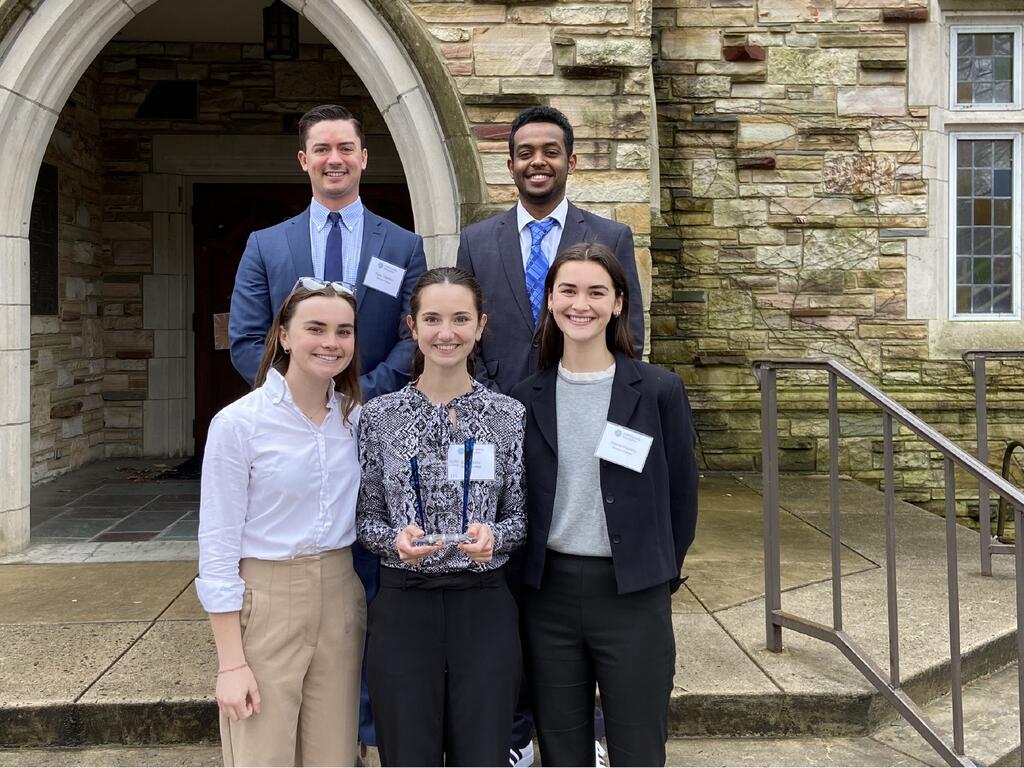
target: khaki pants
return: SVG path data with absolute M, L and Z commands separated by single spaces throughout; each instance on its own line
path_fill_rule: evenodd
M 261 713 L 233 723 L 221 714 L 220 728 L 225 766 L 354 765 L 356 757 L 360 675 L 366 623 L 365 591 L 353 569 L 351 551 L 347 548 L 287 561 L 269 561 L 246 558 L 241 561 L 240 574 L 246 585 L 240 619 L 245 657 L 255 677 L 261 697 Z

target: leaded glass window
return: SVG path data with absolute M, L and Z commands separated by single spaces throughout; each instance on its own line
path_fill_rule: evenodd
M 958 138 L 955 142 L 955 314 L 960 315 L 1000 315 L 1014 313 L 1015 200 L 1014 139 L 1001 138 Z

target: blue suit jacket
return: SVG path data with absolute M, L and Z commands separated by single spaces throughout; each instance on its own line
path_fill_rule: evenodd
M 400 389 L 409 379 L 414 345 L 405 323 L 413 287 L 426 268 L 422 237 L 364 209 L 363 237 L 357 276 L 357 340 L 364 402 L 375 396 Z M 231 358 L 235 368 L 252 385 L 264 350 L 264 341 L 274 316 L 300 277 L 313 276 L 309 226 L 309 208 L 298 216 L 250 235 L 238 269 L 231 301 L 229 328 Z M 401 289 L 396 297 L 363 285 L 369 262 L 374 256 L 406 270 Z

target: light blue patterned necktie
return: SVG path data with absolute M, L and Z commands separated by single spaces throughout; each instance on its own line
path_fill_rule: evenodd
M 549 265 L 543 253 L 541 245 L 544 238 L 558 221 L 550 217 L 540 221 L 533 221 L 528 224 L 531 234 L 531 246 L 525 272 L 525 277 L 527 292 L 529 297 L 535 325 L 540 314 L 544 297 L 544 285 Z

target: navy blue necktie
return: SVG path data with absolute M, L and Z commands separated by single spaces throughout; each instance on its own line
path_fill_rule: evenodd
M 531 234 L 531 246 L 525 272 L 525 280 L 535 324 L 539 316 L 543 304 L 544 294 L 544 284 L 549 265 L 543 253 L 541 245 L 544 238 L 558 221 L 549 217 L 540 222 L 534 221 L 528 224 Z
M 326 243 L 324 274 L 324 281 L 344 281 L 344 266 L 342 240 L 342 236 L 340 224 L 340 212 L 328 212 L 328 224 L 330 228 Z

